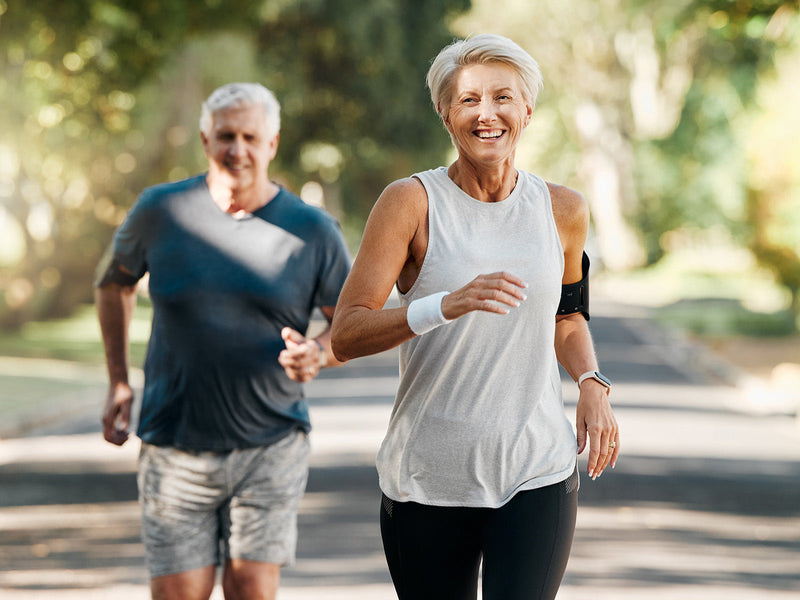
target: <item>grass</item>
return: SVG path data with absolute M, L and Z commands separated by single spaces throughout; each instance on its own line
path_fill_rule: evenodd
M 49 321 L 27 323 L 18 332 L 8 333 L 0 333 L 0 356 L 55 359 L 94 364 L 104 364 L 104 354 L 99 326 L 93 305 L 84 305 L 69 318 Z M 140 301 L 135 311 L 130 330 L 130 339 L 131 365 L 142 366 L 150 329 L 151 308 L 148 302 Z
M 0 435 L 16 435 L 45 416 L 59 415 L 81 406 L 97 406 L 98 414 L 107 382 L 104 365 L 105 361 L 99 325 L 93 305 L 81 306 L 70 318 L 25 324 L 18 332 L 0 334 L 0 388 L 2 392 Z M 130 361 L 132 367 L 142 367 L 150 328 L 151 308 L 148 301 L 140 301 L 135 311 L 130 330 Z

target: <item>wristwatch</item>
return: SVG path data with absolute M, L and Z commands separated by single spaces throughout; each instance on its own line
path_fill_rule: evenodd
M 598 382 L 605 387 L 610 390 L 611 386 L 611 382 L 609 378 L 604 375 L 599 371 L 595 370 L 591 370 L 584 373 L 579 377 L 577 382 L 579 387 L 585 380 L 590 378 L 594 379 Z

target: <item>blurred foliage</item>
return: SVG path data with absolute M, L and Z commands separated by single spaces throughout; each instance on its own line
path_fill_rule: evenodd
M 539 60 L 546 86 L 516 157 L 519 166 L 582 191 L 592 205 L 595 263 L 613 270 L 655 264 L 688 242 L 701 254 L 724 233 L 724 243 L 755 255 L 791 294 L 793 310 L 800 312 L 800 113 L 795 106 L 800 90 L 800 8 L 796 0 L 633 0 L 501 0 L 378 0 L 366 4 L 341 0 L 142 0 L 87 0 L 77 3 L 48 0 L 0 0 L 0 90 L 5 104 L 0 116 L 0 327 L 13 329 L 32 319 L 65 315 L 90 298 L 92 272 L 114 229 L 143 186 L 187 176 L 206 168 L 197 130 L 200 102 L 217 86 L 233 80 L 259 80 L 275 91 L 283 106 L 281 148 L 270 174 L 300 193 L 308 181 L 321 185 L 328 209 L 341 219 L 354 247 L 373 200 L 390 180 L 446 162 L 451 144 L 429 102 L 423 79 L 432 57 L 454 37 L 489 31 L 510 36 Z
M 637 170 L 638 209 L 636 219 L 651 263 L 670 249 L 664 242 L 669 232 L 684 230 L 706 230 L 723 225 L 737 244 L 750 249 L 760 263 L 768 267 L 791 295 L 788 307 L 795 316 L 800 312 L 800 219 L 789 216 L 800 214 L 800 152 L 795 141 L 800 135 L 800 122 L 795 105 L 800 72 L 796 66 L 800 61 L 800 20 L 797 3 L 773 0 L 697 0 L 662 5 L 653 26 L 662 57 L 681 44 L 691 47 L 692 82 L 687 91 L 680 120 L 669 137 L 642 141 L 636 150 L 643 167 Z M 762 327 L 764 331 L 783 330 L 797 321 L 781 311 L 761 320 L 744 313 L 728 323 L 735 329 L 745 329 L 749 323 Z M 650 11 L 651 2 L 639 2 L 642 12 Z
M 31 319 L 68 315 L 78 303 L 90 300 L 93 271 L 114 229 L 144 186 L 187 176 L 206 167 L 196 128 L 201 102 L 216 86 L 235 80 L 259 80 L 273 89 L 284 106 L 280 157 L 270 174 L 298 190 L 308 179 L 324 185 L 333 212 L 353 218 L 356 228 L 388 179 L 435 162 L 448 147 L 448 139 L 437 136 L 436 116 L 428 109 L 423 77 L 431 56 L 452 37 L 446 26 L 446 15 L 469 7 L 468 0 L 436 2 L 389 0 L 362 4 L 341 0 L 203 0 L 86 0 L 80 3 L 51 0 L 0 0 L 0 92 L 4 100 L 0 127 L 0 328 L 14 329 Z
M 6 332 L 0 336 L 0 356 L 9 356 L 31 358 L 54 359 L 100 365 L 105 364 L 105 356 L 95 309 L 93 305 L 78 305 L 69 317 L 39 321 L 29 321 L 13 332 Z M 129 332 L 130 364 L 139 367 L 143 365 L 151 327 L 152 311 L 150 303 L 145 299 L 140 299 L 133 315 Z
M 15 328 L 31 318 L 68 315 L 78 303 L 91 298 L 91 273 L 111 233 L 143 184 L 149 180 L 148 166 L 160 163 L 169 146 L 162 143 L 149 157 L 142 154 L 151 130 L 143 125 L 154 106 L 137 106 L 139 90 L 152 81 L 178 46 L 193 36 L 254 19 L 250 2 L 209 2 L 204 10 L 187 10 L 190 3 L 176 0 L 154 2 L 87 0 L 83 2 L 63 2 L 52 0 L 0 0 L 0 91 L 5 109 L 0 113 L 0 283 L 0 327 Z
M 780 283 L 792 294 L 791 309 L 800 316 L 800 143 L 800 113 L 797 109 L 797 100 L 800 96 L 800 39 L 795 39 L 794 48 L 778 52 L 775 74 L 760 83 L 758 98 L 760 110 L 750 116 L 746 145 L 750 175 L 748 179 L 747 216 L 750 227 L 749 245 L 761 263 L 771 269 Z
M 700 299 L 686 299 L 655 310 L 655 320 L 671 328 L 678 328 L 703 337 L 714 337 L 739 335 L 744 336 L 774 337 L 787 336 L 795 331 L 795 315 L 787 310 L 765 313 L 750 310 L 734 299 L 709 297 Z
M 662 243 L 662 234 L 687 226 L 701 229 L 721 224 L 728 228 L 735 239 L 744 242 L 750 232 L 746 199 L 752 173 L 747 164 L 748 117 L 761 109 L 756 102 L 760 82 L 773 74 L 773 58 L 778 49 L 796 46 L 798 33 L 797 3 L 776 1 L 694 0 L 662 5 L 653 20 L 653 28 L 661 56 L 669 55 L 674 48 L 683 47 L 692 76 L 675 129 L 668 136 L 641 141 L 636 151 L 643 167 L 637 170 L 638 212 L 635 221 L 642 232 L 650 262 L 660 259 L 666 250 Z M 642 14 L 649 10 L 651 3 L 639 2 Z

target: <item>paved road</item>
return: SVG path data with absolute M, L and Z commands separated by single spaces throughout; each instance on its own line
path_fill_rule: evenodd
M 615 380 L 614 399 L 623 433 L 623 456 L 616 469 L 593 482 L 584 477 L 574 549 L 559 600 L 638 600 L 645 599 L 762 600 L 800 598 L 800 428 L 795 416 L 755 404 L 742 390 L 720 381 L 716 375 L 731 375 L 706 354 L 663 334 L 638 312 L 599 302 L 591 323 L 604 371 Z M 3 600 L 142 599 L 149 597 L 139 535 L 134 472 L 137 445 L 116 449 L 100 441 L 94 395 L 103 393 L 91 376 L 72 375 L 85 387 L 65 386 L 64 393 L 19 421 L 15 437 L 13 422 L 1 425 L 6 437 L 0 443 L 0 596 Z M 301 510 L 297 566 L 284 570 L 281 600 L 388 600 L 394 598 L 382 554 L 377 522 L 378 493 L 373 458 L 387 421 L 396 384 L 396 355 L 391 352 L 331 371 L 308 387 L 314 421 L 312 470 Z M 576 397 L 575 384 L 564 382 L 566 409 L 573 416 Z

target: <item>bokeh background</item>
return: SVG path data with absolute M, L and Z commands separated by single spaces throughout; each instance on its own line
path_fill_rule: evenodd
M 601 365 L 615 381 L 614 403 L 623 431 L 623 458 L 615 472 L 582 487 L 578 530 L 562 595 L 567 600 L 782 600 L 799 596 L 800 404 L 800 2 L 765 0 L 0 0 L 0 597 L 11 600 L 138 599 L 148 595 L 135 485 L 136 439 L 117 450 L 102 441 L 98 429 L 107 380 L 92 294 L 95 267 L 128 209 L 145 186 L 188 176 L 206 169 L 198 131 L 200 103 L 216 86 L 235 80 L 258 80 L 274 90 L 283 107 L 281 145 L 270 175 L 312 203 L 321 204 L 339 219 L 354 253 L 374 199 L 391 180 L 453 160 L 451 144 L 430 103 L 423 79 L 433 56 L 452 39 L 486 31 L 511 36 L 540 62 L 546 84 L 517 155 L 517 166 L 582 192 L 591 205 L 592 325 Z M 310 482 L 301 510 L 298 566 L 286 572 L 281 596 L 292 600 L 392 598 L 375 518 L 379 500 L 374 461 L 396 391 L 397 357 L 384 353 L 329 372 L 309 386 L 315 427 Z M 132 323 L 131 382 L 139 390 L 152 312 L 143 292 Z M 564 385 L 567 408 L 574 415 L 576 386 Z
M 453 159 L 449 141 L 430 104 L 423 78 L 432 57 L 451 39 L 485 31 L 511 36 L 541 63 L 546 85 L 518 154 L 518 166 L 583 192 L 593 214 L 591 246 L 598 292 L 656 307 L 659 319 L 711 340 L 732 336 L 796 337 L 800 299 L 800 19 L 798 2 L 767 0 L 438 0 L 80 0 L 0 0 L 0 353 L 97 357 L 96 329 L 90 328 L 93 272 L 114 230 L 144 186 L 191 175 L 206 168 L 197 127 L 200 102 L 217 86 L 233 80 L 256 80 L 273 89 L 284 107 L 281 146 L 271 175 L 311 202 L 321 203 L 341 221 L 354 252 L 370 207 L 388 181 Z

